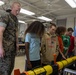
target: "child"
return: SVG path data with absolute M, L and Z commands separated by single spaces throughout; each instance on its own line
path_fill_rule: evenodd
M 63 34 L 62 37 L 64 48 L 63 53 L 67 58 L 69 48 L 70 46 L 70 37 L 68 35 L 68 31 L 66 31 L 64 36 Z
M 74 50 L 75 52 L 74 45 L 75 45 L 74 42 L 74 36 L 72 36 L 73 30 L 72 28 L 69 28 L 67 29 L 68 35 L 70 38 L 70 46 L 68 52 L 68 57 L 70 57 L 74 56 Z
M 55 33 L 56 29 L 56 25 L 55 24 L 51 24 L 49 28 L 49 31 L 45 33 L 43 37 L 42 36 L 41 49 L 41 54 L 42 54 L 41 58 L 42 64 L 43 66 L 49 64 L 50 62 L 51 65 L 54 64 L 54 56 L 52 55 L 56 54 L 56 57 L 59 53 L 58 48 L 59 44 L 58 43 L 58 39 Z
M 30 24 L 30 26 L 26 29 L 25 34 L 25 46 L 26 52 L 25 50 L 27 59 L 26 61 L 26 65 L 28 71 L 29 70 L 37 66 L 41 65 L 40 54 L 40 38 L 43 36 L 44 32 L 45 29 L 43 24 L 42 23 L 38 21 L 34 21 L 34 22 Z
M 57 58 L 57 62 L 58 61 L 62 60 L 63 59 L 61 58 L 66 59 L 64 55 L 63 54 L 64 47 L 63 43 L 62 36 L 65 32 L 66 30 L 66 28 L 62 26 L 59 26 L 58 28 L 57 26 L 56 33 L 58 37 L 59 45 L 60 50 L 59 54 Z

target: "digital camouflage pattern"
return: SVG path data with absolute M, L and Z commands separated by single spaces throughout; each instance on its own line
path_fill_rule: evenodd
M 16 32 L 18 29 L 18 22 L 17 17 L 10 13 L 6 13 L 6 15 L 0 17 L 0 26 L 1 26 L 5 27 L 5 30 L 3 34 L 3 46 L 5 53 L 5 54 L 4 58 L 0 58 L 0 75 L 11 75 L 11 73 L 14 67 L 15 56 L 16 52 Z

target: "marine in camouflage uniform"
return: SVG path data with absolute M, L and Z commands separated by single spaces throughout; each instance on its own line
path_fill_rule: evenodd
M 5 52 L 4 58 L 0 58 L 0 75 L 11 75 L 11 73 L 14 67 L 15 56 L 16 52 L 16 32 L 18 29 L 18 21 L 17 17 L 10 13 L 6 13 L 6 15 L 1 16 L 0 19 L 0 26 L 6 27 L 5 28 L 5 30 L 3 34 L 3 48 Z

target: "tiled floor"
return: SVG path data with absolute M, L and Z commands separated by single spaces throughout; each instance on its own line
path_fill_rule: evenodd
M 23 72 L 25 67 L 25 56 L 16 56 L 15 61 L 15 65 L 14 69 L 20 69 L 20 72 Z M 14 75 L 14 71 L 13 70 L 12 75 Z

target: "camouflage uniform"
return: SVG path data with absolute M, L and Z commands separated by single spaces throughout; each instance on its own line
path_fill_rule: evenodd
M 0 17 L 0 26 L 6 27 L 5 28 L 5 30 L 3 34 L 3 48 L 5 52 L 5 54 L 4 58 L 0 58 L 0 75 L 11 75 L 11 73 L 14 67 L 15 56 L 16 52 L 16 32 L 18 29 L 18 22 L 17 17 L 10 13 L 6 13 L 6 15 Z

